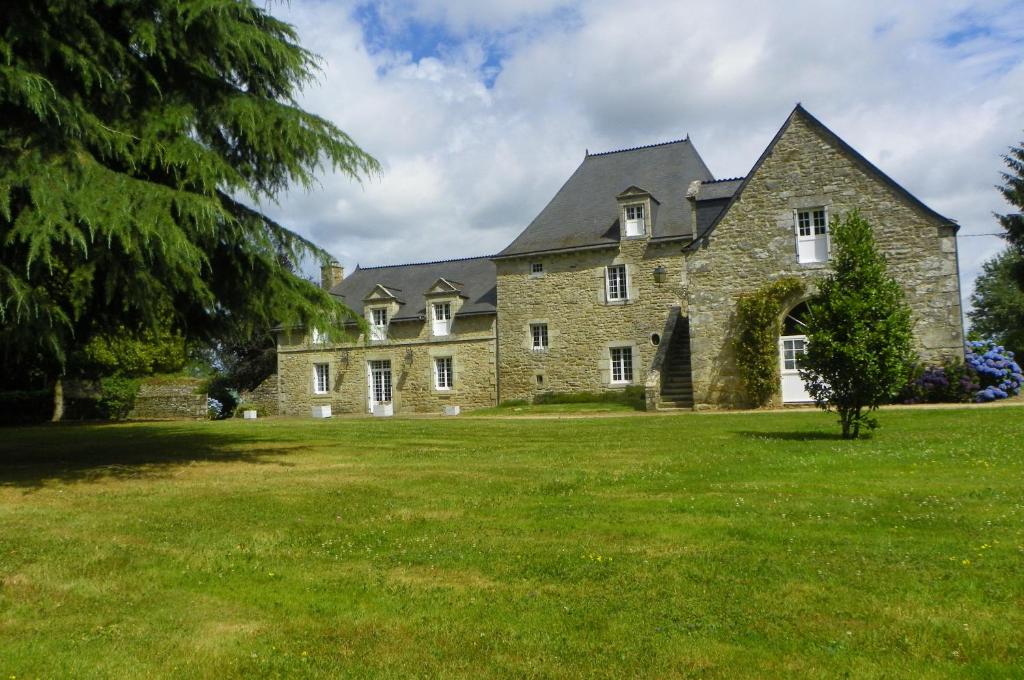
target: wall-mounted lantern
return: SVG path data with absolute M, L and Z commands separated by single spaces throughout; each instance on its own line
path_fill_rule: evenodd
M 668 271 L 666 267 L 660 265 L 654 269 L 653 272 L 654 279 L 656 283 L 664 283 L 667 279 L 668 275 Z

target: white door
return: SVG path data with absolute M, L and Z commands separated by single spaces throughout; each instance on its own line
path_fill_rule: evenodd
M 780 336 L 779 345 L 781 382 L 783 403 L 791 403 L 812 402 L 813 400 L 799 374 L 798 370 L 801 366 L 801 360 L 806 351 L 807 337 L 803 335 Z
M 451 303 L 435 303 L 432 305 L 433 311 L 433 319 L 432 334 L 435 336 L 446 336 L 450 333 L 451 321 Z
M 375 405 L 382 403 L 392 403 L 392 378 L 390 361 L 386 360 L 368 361 L 368 410 L 372 413 Z

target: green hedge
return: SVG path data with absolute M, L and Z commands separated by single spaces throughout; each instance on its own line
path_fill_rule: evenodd
M 642 386 L 634 385 L 621 390 L 596 392 L 546 393 L 538 395 L 533 399 L 533 404 L 537 405 L 550 404 L 603 403 L 619 403 L 628 405 L 640 410 L 645 409 L 645 391 Z

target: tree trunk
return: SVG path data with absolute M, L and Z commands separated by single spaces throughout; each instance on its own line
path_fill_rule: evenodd
M 55 381 L 54 385 L 53 412 L 51 422 L 59 422 L 63 419 L 64 413 L 64 394 L 62 378 L 58 376 Z

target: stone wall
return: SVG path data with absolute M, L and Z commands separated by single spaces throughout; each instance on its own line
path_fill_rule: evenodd
M 955 231 L 921 210 L 845 152 L 796 112 L 789 126 L 752 177 L 742 195 L 702 247 L 687 257 L 687 272 L 695 404 L 742 406 L 749 404 L 739 382 L 732 345 L 734 315 L 736 296 L 755 290 L 769 280 L 786 275 L 801 276 L 811 284 L 827 273 L 827 264 L 798 264 L 795 249 L 794 210 L 826 206 L 830 218 L 857 208 L 874 227 L 877 244 L 888 260 L 889 272 L 901 283 L 913 312 L 915 341 L 922 360 L 931 361 L 963 353 L 963 342 Z
M 128 419 L 183 419 L 204 420 L 208 418 L 206 393 L 202 389 L 204 380 L 189 378 L 170 378 L 143 379 L 132 410 L 128 415 Z
M 388 340 L 381 343 L 369 343 L 361 336 L 349 342 L 315 346 L 306 335 L 281 333 L 278 339 L 279 414 L 309 416 L 313 405 L 331 405 L 333 413 L 368 413 L 368 362 L 372 360 L 391 360 L 394 413 L 441 413 L 446 404 L 471 409 L 496 405 L 497 347 L 495 333 L 495 315 L 455 316 L 449 336 L 433 338 L 428 321 L 402 321 L 390 323 Z M 453 361 L 453 386 L 451 390 L 436 390 L 434 378 L 434 357 L 451 356 Z M 330 386 L 327 394 L 315 394 L 313 380 L 315 363 L 329 364 Z
M 499 399 L 530 399 L 542 392 L 604 391 L 623 387 L 610 384 L 610 346 L 633 346 L 633 384 L 645 385 L 657 350 L 652 343 L 652 334 L 663 335 L 671 308 L 685 305 L 682 242 L 659 243 L 643 238 L 623 240 L 617 247 L 548 255 L 529 256 L 497 261 L 500 348 Z M 605 267 L 615 264 L 626 264 L 630 298 L 625 302 L 605 302 Z M 531 323 L 547 323 L 550 348 L 542 351 L 532 349 Z M 664 283 L 656 283 L 653 270 L 660 266 L 668 269 Z M 538 276 L 530 274 L 530 264 L 541 262 L 545 272 Z
M 278 374 L 272 374 L 251 391 L 241 391 L 238 414 L 241 415 L 241 410 L 247 408 L 256 408 L 261 415 L 277 415 L 279 406 L 278 383 Z

